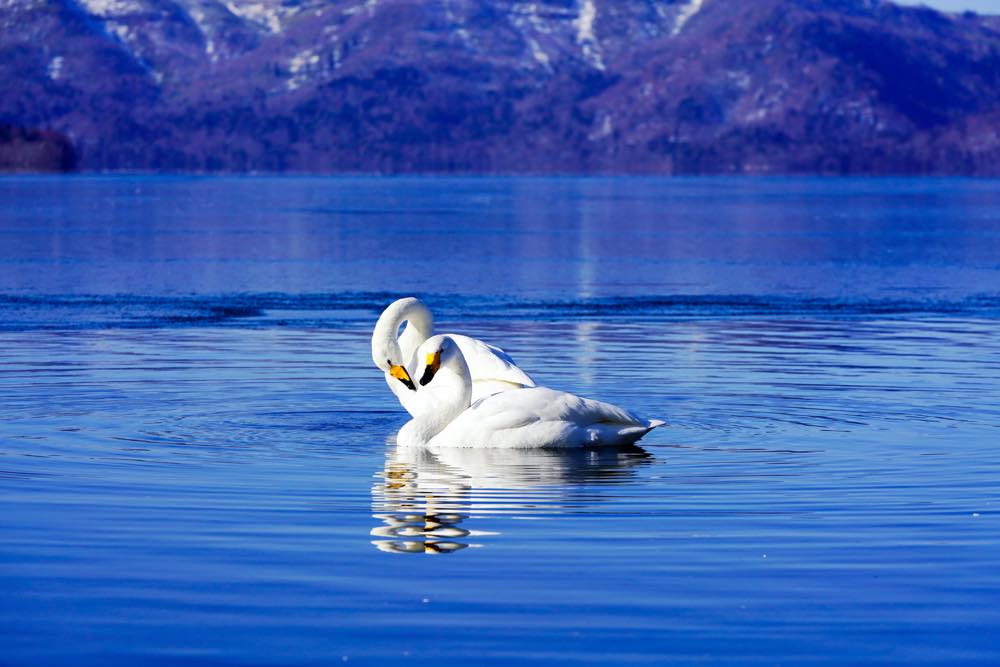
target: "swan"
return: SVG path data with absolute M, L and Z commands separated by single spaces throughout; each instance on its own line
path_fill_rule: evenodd
M 651 430 L 666 423 L 660 420 L 644 420 L 623 409 L 610 404 L 543 387 L 530 387 L 493 395 L 473 402 L 470 372 L 459 345 L 447 334 L 430 337 L 418 348 L 420 412 L 398 432 L 397 442 L 403 446 L 494 448 L 590 447 L 632 445 Z
M 377 321 L 371 340 L 373 362 L 384 372 L 386 383 L 412 417 L 420 413 L 420 402 L 415 386 L 407 368 L 415 365 L 414 353 L 433 333 L 433 317 L 428 307 L 418 299 L 410 297 L 397 300 L 386 308 Z M 514 388 L 532 387 L 536 384 L 525 372 L 518 368 L 510 356 L 500 349 L 468 336 L 449 334 L 462 351 L 470 370 L 472 381 L 472 395 L 474 400 Z M 401 335 L 398 330 L 405 321 L 406 326 Z

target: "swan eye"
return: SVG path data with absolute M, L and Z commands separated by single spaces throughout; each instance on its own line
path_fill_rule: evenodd
M 420 380 L 421 386 L 424 386 L 430 382 L 438 371 L 440 367 L 441 359 L 441 350 L 436 351 L 438 352 L 426 354 L 426 368 Z
M 405 368 L 399 365 L 394 365 L 390 363 L 390 375 L 403 383 L 408 389 L 415 391 L 416 387 Z

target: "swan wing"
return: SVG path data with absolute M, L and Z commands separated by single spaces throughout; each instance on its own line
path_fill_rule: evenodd
M 649 431 L 662 423 L 643 420 L 626 410 L 610 404 L 546 388 L 537 387 L 501 393 L 476 402 L 461 414 L 429 442 L 432 447 L 497 447 L 520 448 L 596 446 L 632 444 Z
M 460 349 L 469 368 L 473 383 L 473 400 L 509 389 L 536 386 L 531 377 L 517 366 L 513 359 L 501 349 L 474 338 L 462 335 L 448 334 Z

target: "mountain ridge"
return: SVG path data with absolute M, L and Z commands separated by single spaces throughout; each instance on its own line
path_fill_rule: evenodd
M 199 171 L 617 173 L 897 173 L 1000 175 L 1000 20 L 968 13 L 951 15 L 874 0 L 617 0 L 506 1 L 320 0 L 2 0 L 0 7 L 0 74 L 9 85 L 0 96 L 0 125 L 50 128 L 72 139 L 82 169 Z

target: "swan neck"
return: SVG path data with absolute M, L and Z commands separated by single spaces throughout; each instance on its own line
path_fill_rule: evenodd
M 413 429 L 419 444 L 426 444 L 443 430 L 455 419 L 471 406 L 472 380 L 468 366 L 457 345 L 453 345 L 447 357 L 443 359 L 441 368 L 430 384 L 417 390 L 421 398 L 420 413 L 413 420 Z
M 405 320 L 407 324 L 398 341 L 404 360 L 408 363 L 420 345 L 433 335 L 433 317 L 428 308 L 422 302 L 416 301 L 403 311 L 393 330 L 398 332 L 398 328 Z
M 422 335 L 422 342 L 433 335 L 433 317 L 431 312 L 425 304 L 417 299 L 413 299 L 404 309 L 397 325 L 397 327 L 405 320 L 408 324 L 407 329 L 413 328 Z
M 381 367 L 387 358 L 392 359 L 394 363 L 408 364 L 417 347 L 431 335 L 433 330 L 433 316 L 425 304 L 414 298 L 399 299 L 384 310 L 377 322 L 372 337 L 373 361 Z M 399 328 L 404 322 L 408 323 L 402 334 L 397 338 Z

